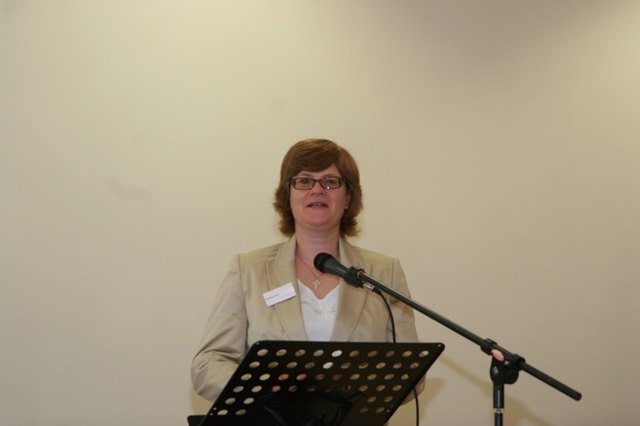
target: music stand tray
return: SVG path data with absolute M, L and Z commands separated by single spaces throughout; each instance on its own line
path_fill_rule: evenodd
M 209 411 L 202 419 L 200 426 L 258 425 L 264 426 L 381 426 L 386 423 L 444 350 L 443 343 L 318 342 L 298 341 L 259 341 L 253 345 Z

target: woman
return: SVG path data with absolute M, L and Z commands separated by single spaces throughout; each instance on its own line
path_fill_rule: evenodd
M 398 260 L 351 245 L 345 239 L 358 234 L 356 218 L 362 208 L 362 193 L 357 165 L 348 152 L 329 140 L 311 139 L 301 141 L 292 146 L 283 159 L 274 206 L 280 217 L 280 231 L 288 238 L 285 242 L 236 256 L 232 261 L 214 302 L 213 312 L 207 324 L 201 348 L 193 360 L 191 370 L 193 385 L 198 394 L 214 402 L 252 344 L 261 340 L 364 341 L 392 342 L 391 324 L 384 302 L 376 295 L 364 289 L 354 288 L 335 276 L 323 274 L 313 266 L 314 257 L 321 252 L 330 253 L 347 266 L 356 266 L 403 294 L 410 296 L 404 273 Z M 418 341 L 412 309 L 396 300 L 391 300 L 398 342 Z M 268 305 L 264 295 L 272 290 L 292 288 L 295 292 L 293 297 Z

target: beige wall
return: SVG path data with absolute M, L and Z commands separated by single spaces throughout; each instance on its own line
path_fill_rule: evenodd
M 522 372 L 519 382 L 507 388 L 507 425 L 629 425 L 638 423 L 640 291 L 640 2 L 634 1 L 321 1 L 50 1 L 2 0 L 0 12 L 0 425 L 182 425 L 188 413 L 205 411 L 209 405 L 191 392 L 189 370 L 215 290 L 233 254 L 279 241 L 271 200 L 282 155 L 293 142 L 306 137 L 329 137 L 349 148 L 361 165 L 366 207 L 357 244 L 400 257 L 417 301 L 525 357 L 534 366 L 581 391 L 585 397 L 578 403 Z M 448 348 L 431 372 L 422 405 L 421 425 L 492 425 L 489 360 L 476 346 L 425 317 L 416 318 L 421 339 L 444 342 Z M 413 407 L 407 405 L 394 418 L 392 425 L 413 424 Z

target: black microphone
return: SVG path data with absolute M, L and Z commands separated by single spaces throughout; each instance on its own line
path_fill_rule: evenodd
M 348 268 L 340 263 L 335 257 L 327 253 L 319 253 L 314 259 L 314 267 L 321 272 L 337 276 L 345 280 L 349 284 L 359 288 L 363 286 L 363 282 L 359 275 L 364 270 L 353 267 Z

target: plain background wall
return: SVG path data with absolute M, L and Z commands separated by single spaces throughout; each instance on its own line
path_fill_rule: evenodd
M 511 425 L 630 425 L 639 422 L 640 352 L 640 2 L 603 0 L 277 1 L 168 0 L 56 1 L 1 0 L 0 17 L 0 425 L 186 425 L 187 414 L 205 412 L 210 404 L 193 394 L 188 374 L 215 292 L 233 254 L 280 241 L 271 204 L 282 156 L 293 142 L 310 137 L 329 137 L 350 150 L 360 164 L 366 203 L 356 244 L 401 258 L 416 301 L 523 356 L 532 365 L 584 393 L 579 403 L 526 374 L 506 389 L 506 422 Z M 428 389 L 421 398 L 422 425 L 493 424 L 489 359 L 476 346 L 425 317 L 416 318 L 421 340 L 445 342 L 447 349 L 428 375 Z M 393 418 L 392 425 L 413 424 L 413 406 L 407 405 Z

